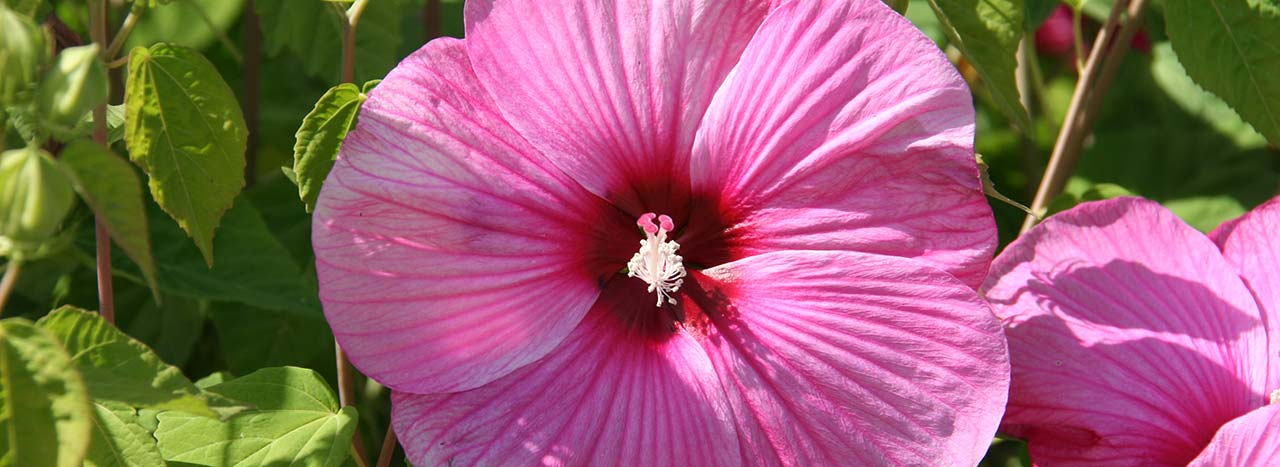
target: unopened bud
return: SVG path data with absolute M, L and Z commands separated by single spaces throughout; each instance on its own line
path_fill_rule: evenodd
M 14 249 L 14 254 L 31 251 L 58 232 L 60 225 L 74 204 L 73 186 L 48 153 L 36 147 L 6 151 L 0 155 L 0 240 Z
M 14 104 L 22 92 L 34 86 L 41 66 L 47 59 L 48 51 L 46 37 L 42 29 L 28 18 L 12 11 L 0 4 L 0 32 L 0 60 L 0 107 Z
M 39 86 L 37 94 L 37 109 L 46 125 L 55 130 L 72 128 L 95 106 L 105 102 L 109 91 L 106 70 L 98 55 L 100 48 L 97 44 L 66 48 L 61 52 Z

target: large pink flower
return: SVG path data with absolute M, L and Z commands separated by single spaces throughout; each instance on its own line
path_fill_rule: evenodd
M 878 0 L 767 2 L 763 0 L 482 0 L 466 2 L 466 40 L 436 39 L 405 60 L 374 90 L 326 183 L 315 214 L 313 235 L 324 310 L 337 338 L 360 370 L 393 389 L 394 426 L 415 465 L 601 464 L 606 465 L 874 464 L 974 465 L 988 446 L 1007 396 L 1007 354 L 998 323 L 974 290 L 985 275 L 995 240 L 994 223 L 981 191 L 972 151 L 974 116 L 968 90 L 939 49 Z
M 1013 243 L 997 259 L 983 288 L 1007 329 L 1013 369 L 1010 404 L 1002 424 L 1003 431 L 1028 439 L 1032 460 L 1038 465 L 1137 465 L 1280 466 L 1280 406 L 1276 405 L 1280 380 L 1280 246 L 1275 236 L 1280 230 L 1280 198 L 1204 236 L 1156 203 L 1131 197 L 1081 205 L 1049 219 Z

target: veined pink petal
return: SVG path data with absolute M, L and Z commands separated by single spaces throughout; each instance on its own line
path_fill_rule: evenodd
M 997 321 L 974 291 L 947 273 L 910 259 L 850 252 L 788 251 L 752 256 L 692 275 L 685 302 L 702 310 L 689 315 L 709 318 L 702 341 L 727 392 L 739 426 L 743 456 L 754 465 L 895 465 L 974 466 L 987 450 L 1007 398 L 1008 356 Z
M 981 283 L 996 243 L 996 230 L 990 210 L 982 192 L 973 153 L 974 113 L 968 88 L 943 54 L 909 22 L 878 1 L 809 0 L 786 3 L 770 14 L 744 52 L 740 62 L 715 96 L 698 133 L 691 165 L 694 192 L 716 191 L 741 218 L 734 228 L 747 254 L 781 249 L 846 250 L 916 258 L 952 273 L 974 288 Z
M 1265 365 L 1269 372 L 1265 393 L 1280 389 L 1280 237 L 1280 198 L 1275 198 L 1237 219 L 1224 224 L 1209 235 L 1218 244 L 1229 263 L 1233 265 L 1252 292 L 1262 313 L 1263 322 L 1268 334 L 1268 348 L 1266 352 L 1270 363 Z
M 323 188 L 312 224 L 322 304 L 337 339 L 360 371 L 400 391 L 435 392 L 463 390 L 482 385 L 546 354 L 576 326 L 599 294 L 579 247 L 592 227 L 582 224 L 599 218 L 598 200 L 548 164 L 502 120 L 472 72 L 461 40 L 442 39 L 431 42 L 405 60 L 373 91 Z
M 1033 461 L 1040 465 L 1184 465 L 1203 449 L 1220 425 L 1263 404 L 1262 384 L 1265 376 L 1264 335 L 1258 310 L 1248 290 L 1209 239 L 1154 202 L 1133 197 L 1084 204 L 1054 216 L 1016 240 L 996 260 L 983 289 L 1007 329 L 1012 365 L 1011 399 L 1001 429 L 1027 439 Z
M 1224 425 L 1217 433 L 1206 449 L 1188 465 L 1191 467 L 1218 467 L 1227 466 L 1260 467 L 1280 465 L 1280 405 L 1272 404 L 1265 407 L 1255 410 Z
M 467 45 L 479 77 L 513 126 L 586 188 L 635 215 L 654 208 L 643 204 L 661 196 L 682 197 L 688 193 L 671 193 L 666 190 L 686 190 L 689 152 L 698 124 L 712 96 L 768 10 L 765 0 L 624 0 L 604 2 L 592 0 L 468 0 L 465 12 Z M 679 183 L 653 187 L 633 187 L 629 181 L 656 174 Z
M 691 337 L 681 333 L 659 342 L 632 334 L 610 309 L 610 293 L 623 291 L 612 285 L 600 303 L 557 349 L 542 359 L 478 389 L 451 394 L 419 395 L 393 391 L 392 414 L 395 431 L 413 465 L 595 465 L 640 466 L 742 466 L 730 411 L 706 355 Z

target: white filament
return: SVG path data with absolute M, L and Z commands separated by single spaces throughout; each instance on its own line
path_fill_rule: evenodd
M 676 301 L 671 295 L 681 287 L 686 271 L 682 263 L 682 256 L 675 254 L 680 246 L 676 241 L 666 241 L 672 221 L 665 216 L 661 216 L 659 225 L 653 225 L 653 214 L 646 214 L 640 218 L 639 224 L 646 232 L 646 239 L 640 240 L 640 250 L 627 262 L 628 276 L 643 279 L 648 285 L 648 292 L 658 294 L 656 306 L 661 307 L 664 301 L 675 305 Z

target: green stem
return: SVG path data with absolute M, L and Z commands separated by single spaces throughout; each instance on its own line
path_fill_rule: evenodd
M 117 58 L 127 39 L 138 22 L 144 7 L 138 7 L 130 10 L 125 18 L 120 28 L 103 55 L 105 61 L 111 61 Z
M 354 29 L 363 13 L 365 8 L 368 4 L 368 0 L 355 0 L 351 6 L 346 11 L 346 15 L 348 19 L 348 24 Z
M 5 305 L 14 288 L 21 269 L 21 262 L 16 260 L 11 260 L 7 265 L 5 272 L 2 279 L 0 279 L 0 313 L 2 313 Z

